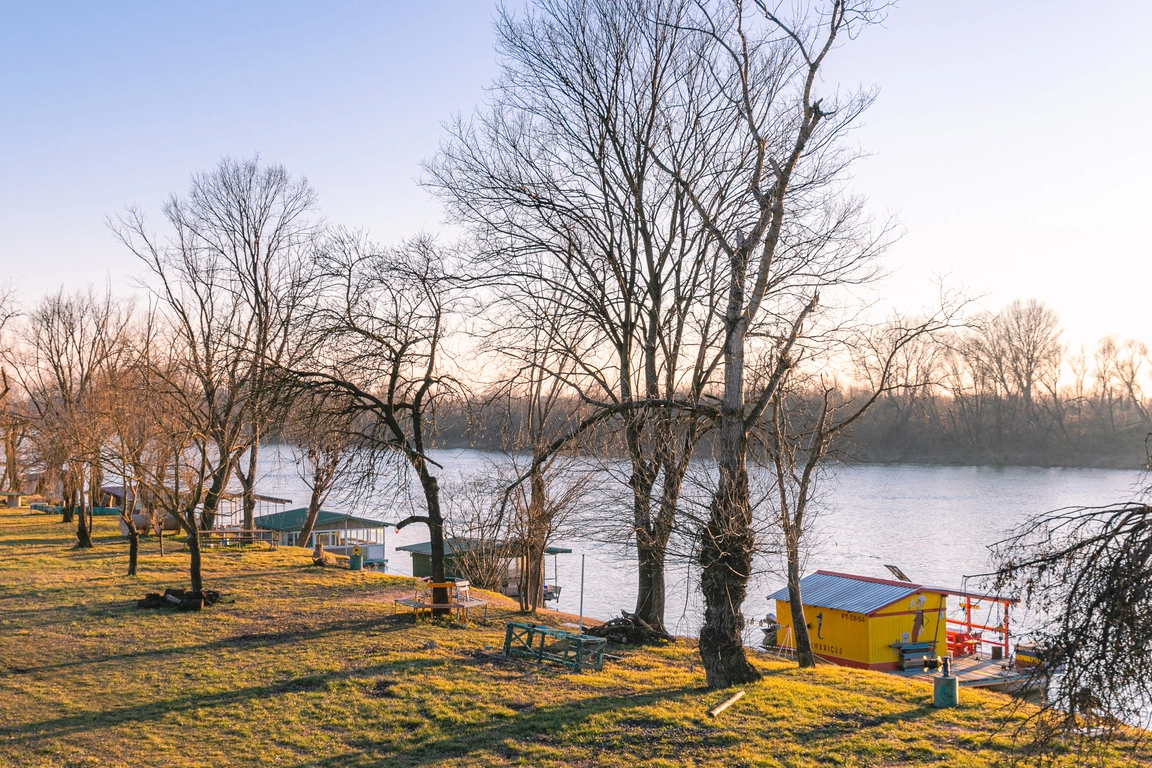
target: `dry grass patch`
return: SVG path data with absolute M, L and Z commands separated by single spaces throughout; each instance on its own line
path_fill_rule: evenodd
M 961 709 L 935 711 L 928 686 L 892 677 L 831 667 L 803 672 L 779 663 L 761 662 L 766 678 L 716 721 L 704 714 L 726 694 L 706 691 L 695 651 L 684 641 L 659 649 L 619 651 L 626 657 L 597 673 L 573 674 L 559 668 L 492 659 L 483 650 L 502 646 L 504 621 L 519 618 L 513 602 L 495 595 L 487 622 L 415 622 L 410 614 L 392 615 L 392 600 L 412 590 L 410 578 L 315 568 L 304 550 L 209 552 L 204 559 L 205 585 L 226 594 L 223 603 L 199 613 L 144 612 L 133 605 L 146 592 L 186 584 L 187 555 L 174 550 L 161 559 L 154 540 L 145 541 L 138 578 L 124 576 L 127 544 L 115 535 L 114 520 L 97 519 L 97 547 L 89 551 L 72 550 L 71 530 L 51 516 L 0 510 L 0 764 L 17 766 L 568 766 L 805 766 L 990 765 L 1010 757 L 1003 697 L 966 691 Z M 544 622 L 556 624 L 571 617 L 546 613 Z

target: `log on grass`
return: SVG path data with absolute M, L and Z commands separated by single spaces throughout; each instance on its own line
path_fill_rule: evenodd
M 740 690 L 730 698 L 708 711 L 708 716 L 714 718 L 731 706 L 733 704 L 742 698 L 745 694 L 745 690 Z
M 168 607 L 183 611 L 199 611 L 218 602 L 221 597 L 220 593 L 212 590 L 195 591 L 169 588 L 165 590 L 163 595 L 156 593 L 148 593 L 145 598 L 136 602 L 139 608 L 161 608 Z

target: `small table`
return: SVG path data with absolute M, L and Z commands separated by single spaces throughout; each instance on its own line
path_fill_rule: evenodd
M 577 672 L 587 669 L 602 670 L 606 639 L 550 628 L 545 626 L 514 622 L 507 622 L 504 655 L 513 658 L 530 658 L 540 663 L 548 661 L 566 666 Z
M 401 598 L 394 600 L 394 614 L 398 605 L 412 609 L 417 619 L 424 610 L 431 614 L 435 609 L 455 610 L 458 619 L 463 612 L 464 617 L 468 618 L 469 609 L 483 607 L 486 620 L 488 601 L 470 596 L 470 583 L 466 581 L 435 583 L 422 581 L 417 583 L 415 594 L 409 598 Z M 433 590 L 439 588 L 447 589 L 449 598 L 447 603 L 433 603 Z

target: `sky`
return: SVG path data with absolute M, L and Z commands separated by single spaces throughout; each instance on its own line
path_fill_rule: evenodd
M 496 6 L 486 0 L 422 2 L 64 2 L 7 0 L 0 4 L 0 280 L 8 279 L 28 300 L 49 291 L 109 285 L 129 293 L 142 269 L 109 232 L 107 220 L 136 203 L 158 227 L 162 200 L 187 189 L 191 173 L 211 169 L 223 156 L 260 156 L 310 180 L 328 220 L 367 229 L 378 242 L 394 242 L 418 231 L 450 231 L 439 205 L 418 184 L 420 161 L 435 154 L 444 119 L 473 110 L 498 71 L 491 26 Z M 883 301 L 911 312 L 932 301 L 937 278 L 966 289 L 993 310 L 1017 298 L 1041 298 L 1060 313 L 1069 343 L 1089 343 L 1111 333 L 1152 341 L 1148 309 L 1152 272 L 1147 185 L 1152 177 L 1152 61 L 1145 54 L 1152 2 L 1115 0 L 1090 4 L 1060 0 L 902 0 L 881 27 L 872 28 L 834 53 L 823 87 L 878 86 L 881 95 L 852 138 L 870 155 L 856 167 L 852 185 L 878 217 L 896 215 L 904 234 L 886 256 L 888 276 L 879 289 Z

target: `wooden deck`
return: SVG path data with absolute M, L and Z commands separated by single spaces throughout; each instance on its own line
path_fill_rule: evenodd
M 1011 666 L 1004 660 L 994 660 L 972 656 L 956 658 L 952 663 L 952 673 L 959 678 L 961 687 L 984 688 L 1007 692 L 1019 691 L 1035 685 L 1039 682 L 1028 670 L 1020 670 Z M 895 675 L 930 682 L 937 672 L 933 671 L 926 673 L 922 668 L 891 672 Z

